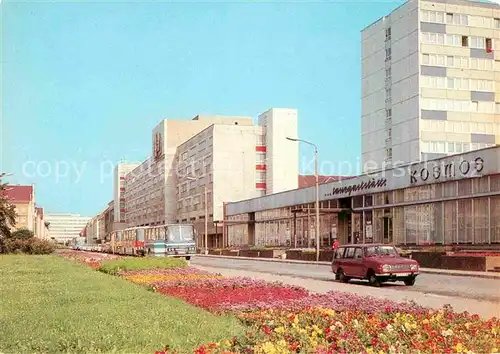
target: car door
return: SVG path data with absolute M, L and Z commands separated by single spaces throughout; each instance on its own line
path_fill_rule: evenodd
M 353 276 L 353 272 L 355 268 L 353 263 L 354 259 L 354 255 L 355 249 L 354 247 L 346 247 L 344 255 L 344 258 L 342 262 L 342 267 L 344 271 L 344 274 L 348 276 Z
M 342 248 L 339 248 L 335 249 L 332 264 L 332 271 L 335 273 L 337 273 L 338 268 L 341 267 L 342 267 L 343 258 L 343 254 L 345 249 L 341 247 Z
M 354 256 L 352 260 L 352 271 L 353 277 L 363 278 L 365 274 L 364 268 L 363 257 L 363 249 L 360 247 L 356 247 L 354 252 Z

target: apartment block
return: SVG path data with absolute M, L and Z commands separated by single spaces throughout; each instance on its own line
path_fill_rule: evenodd
M 136 163 L 123 163 L 121 162 L 115 166 L 114 172 L 113 187 L 113 204 L 114 221 L 119 222 L 125 223 L 126 212 L 125 205 L 125 192 L 126 188 L 125 183 L 125 176 L 140 165 Z
M 299 162 L 299 144 L 286 139 L 287 137 L 298 138 L 298 118 L 296 109 L 273 108 L 261 114 L 258 119 L 259 125 L 262 130 L 262 141 L 259 141 L 259 152 L 261 152 L 259 159 L 264 162 L 262 172 L 264 176 L 261 180 L 266 182 L 259 185 L 261 190 L 266 192 L 260 195 L 277 193 L 298 188 Z
M 128 226 L 137 226 L 160 225 L 165 223 L 192 222 L 200 233 L 204 233 L 205 215 L 205 204 L 208 208 L 208 225 L 211 245 L 222 242 L 222 236 L 223 204 L 227 202 L 245 199 L 296 188 L 298 187 L 298 144 L 286 140 L 286 136 L 297 137 L 297 111 L 293 109 L 271 109 L 259 116 L 257 125 L 251 117 L 215 116 L 199 115 L 191 120 L 182 120 L 172 119 L 164 120 L 154 128 L 152 136 L 152 156 L 124 176 L 123 197 L 125 201 L 125 217 Z M 207 190 L 207 201 L 205 201 L 205 186 Z
M 494 3 L 462 0 L 413 0 L 406 3 L 362 31 L 362 153 L 364 172 L 379 170 L 386 167 L 428 160 L 493 146 L 500 141 L 500 5 Z
M 230 200 L 240 200 L 259 196 L 258 185 L 256 174 L 260 173 L 256 164 L 256 135 L 259 131 L 258 127 L 251 125 L 243 126 L 214 124 L 179 146 L 177 150 L 177 222 L 192 222 L 199 233 L 204 233 L 205 217 L 208 216 L 209 234 L 218 234 L 217 223 L 221 225 L 224 218 L 223 211 L 223 204 Z M 207 198 L 205 201 L 205 190 Z
M 152 156 L 129 173 L 125 179 L 126 219 L 129 226 L 150 225 L 156 225 L 175 222 L 177 218 L 177 176 L 176 155 L 177 147 L 211 125 L 226 125 L 253 126 L 253 119 L 249 117 L 241 117 L 199 115 L 190 120 L 172 119 L 164 120 L 154 128 L 152 136 Z

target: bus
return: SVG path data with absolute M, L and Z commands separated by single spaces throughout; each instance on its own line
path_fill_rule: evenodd
M 138 256 L 177 257 L 182 257 L 189 260 L 192 255 L 196 254 L 195 234 L 193 224 L 167 224 L 154 226 L 136 227 L 129 228 L 112 232 L 111 237 L 111 251 L 118 254 Z

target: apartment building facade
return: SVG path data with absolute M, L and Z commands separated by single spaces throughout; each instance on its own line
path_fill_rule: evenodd
M 207 185 L 209 216 L 209 232 L 222 237 L 222 229 L 218 230 L 217 223 L 223 220 L 222 210 L 224 202 L 250 198 L 280 191 L 298 188 L 298 145 L 286 140 L 286 136 L 297 137 L 297 112 L 293 109 L 270 109 L 258 117 L 259 124 L 255 124 L 252 117 L 215 116 L 199 115 L 191 120 L 164 120 L 154 128 L 152 136 L 152 156 L 124 176 L 125 182 L 122 197 L 125 201 L 125 217 L 128 227 L 155 225 L 180 222 L 193 222 L 199 232 L 204 233 L 205 203 L 204 192 Z M 211 242 L 219 242 L 219 238 L 215 237 Z
M 461 0 L 410 0 L 388 15 L 362 30 L 362 148 L 363 170 L 369 172 L 400 164 L 412 163 L 475 150 L 496 145 L 500 140 L 500 5 L 492 3 Z
M 262 130 L 258 127 L 251 125 L 232 125 L 214 124 L 205 129 L 178 147 L 176 156 L 177 176 L 176 198 L 177 202 L 177 222 L 192 222 L 200 235 L 205 233 L 205 217 L 208 217 L 208 234 L 215 235 L 214 244 L 222 244 L 222 228 L 218 228 L 218 224 L 222 225 L 223 216 L 223 206 L 226 201 L 248 199 L 260 195 L 259 175 L 261 171 L 256 157 L 261 153 L 256 150 L 256 143 Z
M 121 162 L 115 166 L 114 172 L 113 185 L 113 217 L 114 221 L 121 223 L 126 223 L 125 195 L 126 186 L 125 183 L 125 176 L 140 165 L 136 163 L 123 163 Z

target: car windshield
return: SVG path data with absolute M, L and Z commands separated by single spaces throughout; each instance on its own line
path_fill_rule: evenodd
M 373 246 L 371 247 L 367 247 L 365 253 L 367 257 L 372 256 L 397 256 L 398 254 L 397 250 L 392 246 Z

